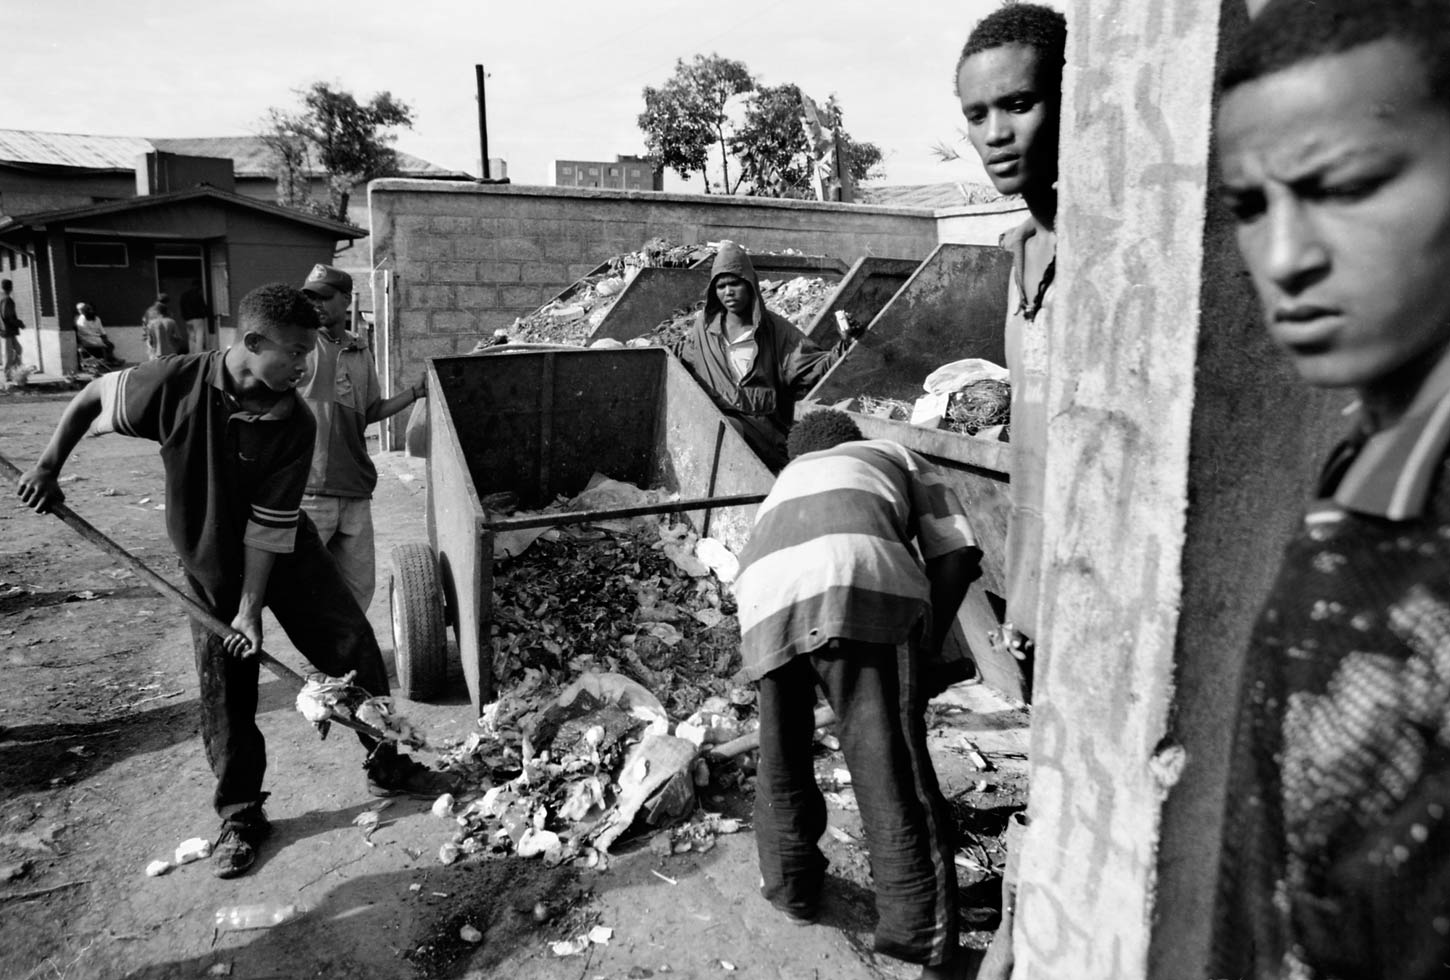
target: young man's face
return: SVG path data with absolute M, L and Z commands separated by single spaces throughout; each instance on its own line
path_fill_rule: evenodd
M 260 327 L 248 326 L 245 332 L 251 374 L 273 391 L 283 392 L 296 388 L 305 376 L 308 356 L 317 344 L 317 330 L 289 325 L 268 324 Z
M 1257 288 L 1271 337 L 1288 352 L 1301 376 L 1311 384 L 1392 395 L 1434 362 L 1450 340 L 1450 110 L 1430 100 L 1420 58 L 1398 41 L 1381 41 L 1306 62 L 1233 88 L 1223 99 L 1217 121 L 1225 197 L 1236 218 L 1238 243 Z
M 961 63 L 956 87 L 967 124 L 967 133 L 996 189 L 1003 194 L 1018 194 L 1051 186 L 1057 179 L 1058 92 L 1044 91 L 1039 74 L 1039 54 L 1036 48 L 1021 44 L 1011 44 L 977 52 Z
M 715 279 L 714 287 L 717 297 L 726 310 L 738 316 L 743 316 L 751 312 L 753 292 L 749 282 L 743 278 L 728 274 L 723 274 Z
M 323 326 L 330 329 L 345 324 L 351 296 L 326 285 L 311 286 L 305 291 L 305 295 L 317 311 Z

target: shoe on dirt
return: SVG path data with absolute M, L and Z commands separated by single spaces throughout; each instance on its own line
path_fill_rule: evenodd
M 439 796 L 456 791 L 458 781 L 451 775 L 428 768 L 407 755 L 380 752 L 366 765 L 368 793 L 376 797 L 407 796 L 418 799 L 435 799 Z
M 258 846 L 271 834 L 271 824 L 258 809 L 243 819 L 233 818 L 224 821 L 221 834 L 212 850 L 213 873 L 219 878 L 228 879 L 244 875 L 255 864 Z

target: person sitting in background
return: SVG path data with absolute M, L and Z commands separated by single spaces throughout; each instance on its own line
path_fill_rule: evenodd
M 786 463 L 786 439 L 794 418 L 795 405 L 847 351 L 860 330 L 841 328 L 841 339 L 830 351 L 822 350 L 785 319 L 767 310 L 761 295 L 758 278 L 746 250 L 732 242 L 723 243 L 715 259 L 703 310 L 685 336 L 671 349 L 769 469 L 777 473 Z
M 1450 957 L 1450 5 L 1441 0 L 1269 0 L 1226 61 L 1216 127 L 1224 200 L 1236 223 L 1238 245 L 1261 302 L 1266 330 L 1305 382 L 1358 395 L 1356 424 L 1326 463 L 1301 527 L 1290 541 L 1248 645 L 1229 772 L 1211 976 L 1257 980 L 1427 980 L 1445 977 Z
M 115 356 L 114 345 L 107 334 L 101 320 L 88 302 L 78 302 L 76 308 L 75 327 L 78 345 L 83 352 L 98 360 L 108 367 L 115 367 L 126 363 L 121 359 Z

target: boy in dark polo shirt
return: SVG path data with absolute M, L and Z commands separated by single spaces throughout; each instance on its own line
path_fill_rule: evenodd
M 1251 23 L 1226 69 L 1216 128 L 1226 203 L 1236 218 L 1238 243 L 1263 307 L 1266 330 L 1307 383 L 1358 395 L 1357 426 L 1327 463 L 1303 525 L 1289 544 L 1249 644 L 1228 784 L 1214 958 L 1207 976 L 1275 980 L 1422 980 L 1445 977 L 1450 957 L 1450 5 L 1441 0 L 1272 0 Z
M 334 677 L 356 670 L 356 683 L 373 695 L 387 695 L 388 684 L 380 652 L 371 628 L 299 505 L 313 454 L 316 424 L 295 391 L 316 341 L 318 319 L 309 301 L 296 289 L 276 283 L 253 290 L 239 304 L 239 343 L 225 351 L 163 358 L 94 380 L 69 403 L 41 459 L 20 479 L 21 500 L 41 514 L 64 497 L 57 482 L 68 455 L 89 428 L 159 441 L 165 466 L 167 530 L 193 593 L 236 631 L 223 640 L 193 622 L 193 635 L 203 711 L 202 732 L 209 761 L 218 778 L 214 801 L 223 829 L 214 851 L 215 873 L 224 879 L 245 873 L 255 861 L 256 848 L 272 829 L 262 811 L 266 745 L 255 723 L 263 606 L 271 609 L 291 640 L 316 668 Z M 430 795 L 443 790 L 442 777 L 386 745 L 364 738 L 369 790 L 376 795 Z

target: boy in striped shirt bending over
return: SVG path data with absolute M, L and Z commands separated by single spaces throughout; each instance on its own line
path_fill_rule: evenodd
M 862 815 L 877 895 L 876 950 L 923 966 L 923 978 L 960 976 L 952 821 L 927 751 L 924 711 L 929 695 L 928 666 L 941 658 L 942 647 L 967 588 L 980 574 L 980 553 L 960 501 L 926 460 L 890 441 L 864 441 L 853 421 L 841 412 L 821 411 L 800 419 L 789 436 L 789 462 L 760 508 L 752 537 L 743 551 L 736 585 L 745 676 L 759 682 L 760 742 L 755 821 L 764 897 L 794 921 L 806 925 L 817 918 L 826 862 L 816 843 L 826 828 L 826 803 L 815 782 L 812 762 L 815 692 L 821 686 L 838 719 L 838 732 Z

